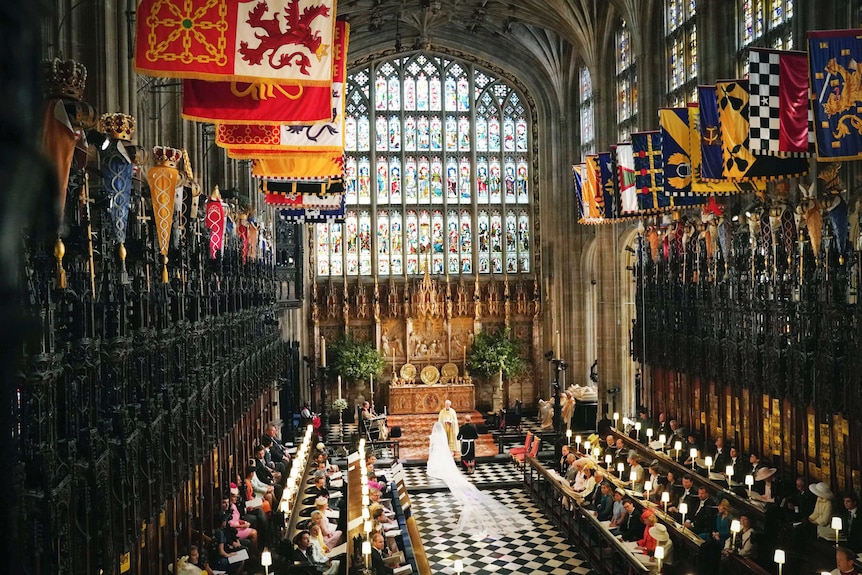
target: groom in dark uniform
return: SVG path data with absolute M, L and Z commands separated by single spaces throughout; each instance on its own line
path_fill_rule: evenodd
M 461 463 L 466 473 L 472 475 L 475 471 L 475 465 L 476 449 L 475 442 L 478 438 L 478 433 L 475 425 L 471 423 L 471 419 L 469 415 L 465 419 L 465 424 L 460 427 L 457 438 L 460 442 Z

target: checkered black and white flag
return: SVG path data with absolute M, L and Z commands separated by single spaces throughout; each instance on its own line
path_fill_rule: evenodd
M 807 55 L 800 51 L 782 51 L 752 47 L 749 51 L 749 91 L 750 95 L 749 114 L 749 148 L 753 153 L 795 157 L 814 153 L 813 116 L 809 105 Z

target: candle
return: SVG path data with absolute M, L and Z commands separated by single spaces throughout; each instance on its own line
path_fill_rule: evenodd
M 660 434 L 659 437 L 659 441 L 662 445 L 662 447 L 661 449 L 663 450 L 667 442 L 667 438 L 665 434 Z
M 613 460 L 612 455 L 608 453 L 608 454 L 605 455 L 605 461 L 607 465 L 608 470 L 610 471 L 611 470 L 612 458 Z
M 662 568 L 662 561 L 665 555 L 664 552 L 664 547 L 660 545 L 657 545 L 654 553 L 657 560 L 657 572 L 661 574 Z
M 560 359 L 561 337 L 558 329 L 555 334 L 554 353 L 556 359 Z
M 340 375 L 337 377 L 338 387 L 338 399 L 341 400 L 342 398 L 342 379 Z
M 362 544 L 362 552 L 364 556 L 366 569 L 370 568 L 371 544 L 369 541 L 363 541 Z
M 781 549 L 776 549 L 774 553 L 774 563 L 778 564 L 779 570 L 779 575 L 782 575 L 783 565 L 786 561 L 785 552 Z
M 645 482 L 644 486 L 644 490 L 646 494 L 647 499 L 649 499 L 649 497 L 652 487 L 652 482 L 648 480 L 648 481 Z
M 373 404 L 374 388 L 374 379 L 373 375 L 374 374 L 370 375 L 370 393 L 372 398 L 372 402 Z
M 614 412 L 613 414 L 614 424 L 614 428 L 617 428 L 618 421 L 619 419 L 619 414 L 618 412 Z
M 681 502 L 679 505 L 679 510 L 683 519 L 681 521 L 684 529 L 685 521 L 685 514 L 686 516 L 688 510 L 688 506 L 686 502 Z
M 682 447 L 682 442 L 677 440 L 674 444 L 674 448 L 677 453 L 676 452 L 676 457 L 679 458 L 679 452 L 681 451 Z
M 695 469 L 696 459 L 698 455 L 698 452 L 696 448 L 691 448 L 690 451 L 690 457 L 692 461 L 692 470 L 694 470 Z
M 669 501 L 669 492 L 666 491 L 662 493 L 661 498 L 661 502 L 663 503 L 664 509 L 665 514 L 667 514 L 667 508 Z
M 754 476 L 749 474 L 745 476 L 744 482 L 747 487 L 748 493 L 748 497 L 750 500 L 751 496 L 751 490 L 754 483 Z
M 321 337 L 320 340 L 320 367 L 326 367 L 326 343 L 325 338 Z
M 727 465 L 725 471 L 727 477 L 729 483 L 734 474 L 734 469 L 732 465 Z
M 648 442 L 651 442 L 654 432 L 652 428 L 648 428 L 646 431 L 647 439 L 648 437 Z
M 570 445 L 571 443 L 572 433 L 571 429 L 567 429 L 566 434 L 567 440 L 567 444 Z
M 713 460 L 711 456 L 706 456 L 705 461 L 706 467 L 707 465 L 708 473 L 712 472 L 711 471 L 711 468 L 713 464 Z
M 620 477 L 621 479 L 625 468 L 625 464 L 621 462 L 620 461 L 617 465 L 617 470 Z

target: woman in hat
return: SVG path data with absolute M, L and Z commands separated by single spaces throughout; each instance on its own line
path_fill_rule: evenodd
M 833 509 L 832 502 L 834 497 L 828 484 L 822 482 L 808 486 L 812 493 L 817 496 L 814 512 L 808 518 L 810 523 L 816 525 L 817 529 L 817 536 L 822 538 L 829 539 L 833 536 L 834 532 L 831 528 L 831 519 L 833 515 Z
M 759 499 L 761 501 L 769 503 L 773 503 L 774 499 L 772 481 L 778 469 L 774 468 L 761 467 L 757 469 L 755 476 L 755 484 L 759 483 L 764 486 L 764 491 L 762 495 L 753 494 L 753 498 Z
M 637 545 L 638 548 L 648 555 L 653 555 L 657 544 L 656 540 L 650 532 L 652 527 L 658 523 L 656 514 L 650 509 L 645 509 L 641 515 L 641 519 L 645 526 L 644 535 L 642 539 L 638 540 Z
M 662 524 L 657 524 L 649 528 L 649 534 L 656 542 L 656 546 L 660 546 L 663 547 L 664 553 L 663 565 L 672 565 L 674 561 L 673 554 L 673 544 L 669 536 L 667 528 Z
M 609 526 L 610 528 L 619 527 L 623 522 L 626 516 L 626 512 L 623 506 L 622 501 L 625 495 L 625 490 L 619 487 L 613 491 L 613 500 L 614 500 L 612 517 Z

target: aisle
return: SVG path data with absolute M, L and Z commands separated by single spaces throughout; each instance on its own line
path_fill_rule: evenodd
M 481 540 L 459 536 L 453 533 L 453 526 L 457 525 L 460 509 L 452 500 L 448 491 L 428 491 L 428 487 L 435 483 L 424 480 L 415 491 L 407 484 L 414 512 L 433 574 L 454 574 L 453 560 L 460 558 L 464 564 L 464 574 L 488 575 L 495 574 L 501 575 L 535 573 L 555 575 L 587 575 L 591 573 L 587 563 L 577 555 L 572 546 L 566 543 L 549 521 L 541 514 L 525 492 L 519 487 L 491 489 L 486 492 L 533 521 L 534 527 L 530 531 Z M 507 464 L 487 464 L 482 477 L 511 476 L 504 468 Z M 419 474 L 417 469 L 407 477 L 418 479 Z M 475 480 L 476 485 L 481 489 L 483 480 Z

